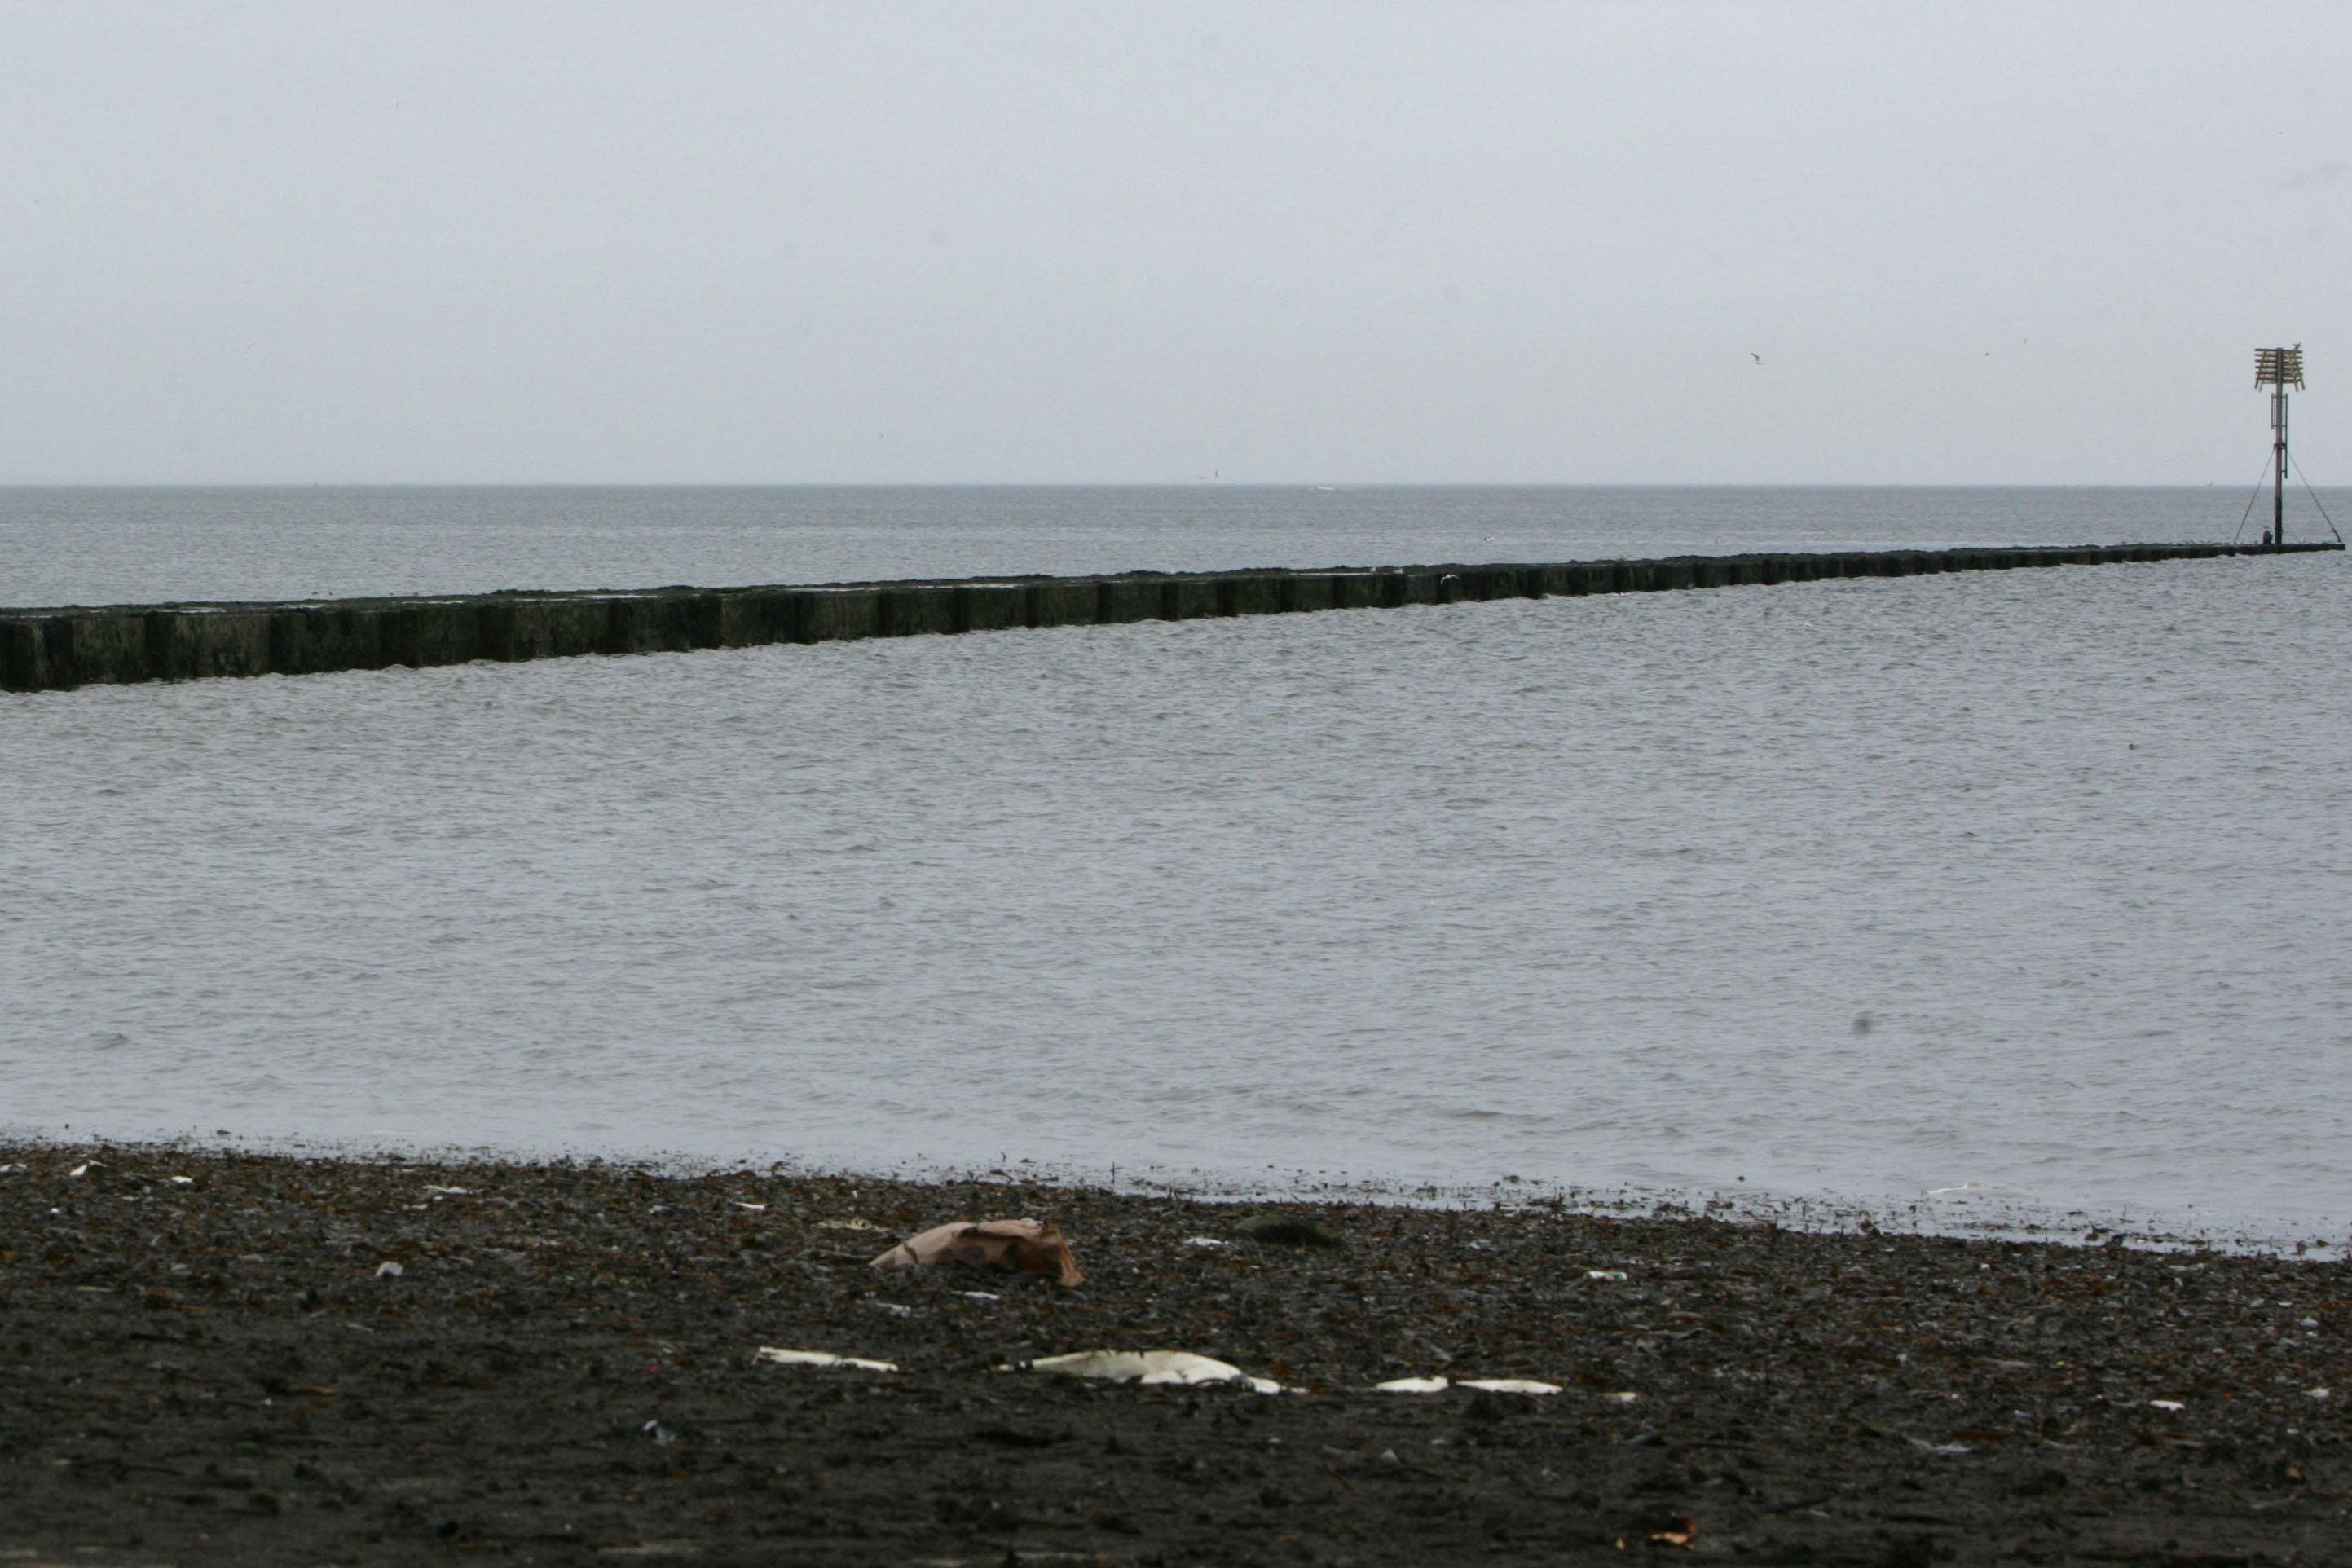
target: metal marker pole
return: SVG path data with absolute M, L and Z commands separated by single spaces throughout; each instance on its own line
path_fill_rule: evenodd
M 2256 384 L 2272 388 L 2271 407 L 2274 458 L 2273 527 L 2268 536 L 2272 546 L 2284 546 L 2284 492 L 2288 466 L 2288 387 L 2302 388 L 2303 381 L 2301 344 L 2292 346 L 2256 349 Z
M 2287 469 L 2287 395 L 2283 385 L 2273 392 L 2272 411 L 2274 434 L 2274 522 L 2273 536 L 2274 544 L 2284 546 L 2284 486 Z

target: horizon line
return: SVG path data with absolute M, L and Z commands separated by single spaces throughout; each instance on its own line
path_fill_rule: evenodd
M 1597 489 L 1627 490 L 1721 489 L 2197 489 L 2226 488 L 2219 481 L 2095 480 L 2092 481 L 1983 480 L 1761 480 L 1628 481 L 1599 479 L 1385 480 L 1320 479 L 1147 480 L 755 480 L 384 479 L 339 479 L 303 480 L 232 480 L 0 479 L 0 490 L 293 490 L 318 489 L 415 490 L 608 490 L 1098 489 L 1291 489 L 1327 490 L 1439 489 Z M 2339 490 L 2352 486 L 2334 484 L 2314 488 Z

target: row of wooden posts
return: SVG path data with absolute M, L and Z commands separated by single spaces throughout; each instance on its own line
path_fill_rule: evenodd
M 100 684 L 688 650 L 874 637 L 1777 584 L 2015 568 L 2108 564 L 2341 549 L 2334 542 L 2280 546 L 2192 543 L 1748 554 L 1521 564 L 1497 563 L 1031 577 L 610 592 L 525 592 L 328 601 L 0 609 L 0 689 L 37 692 Z

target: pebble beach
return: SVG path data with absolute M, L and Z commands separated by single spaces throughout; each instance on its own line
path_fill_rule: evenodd
M 2321 1563 L 2352 1557 L 2352 1465 L 2345 1449 L 2352 1265 L 2198 1250 L 1802 1231 L 1752 1220 L 1591 1214 L 1548 1204 L 1465 1209 L 1317 1203 L 1251 1206 L 983 1178 L 917 1183 L 749 1168 L 682 1174 L 627 1164 L 302 1158 L 178 1147 L 0 1147 L 0 1562 L 84 1564 L 682 1562 L 882 1564 L 1623 1562 Z M 1003 1270 L 869 1267 L 897 1239 L 944 1221 L 1018 1216 L 1057 1223 L 1086 1277 L 1075 1287 Z M 1087 1350 L 1189 1351 L 1258 1381 L 1158 1386 L 1049 1375 L 1028 1363 Z M 882 1368 L 777 1364 L 762 1347 L 861 1358 Z

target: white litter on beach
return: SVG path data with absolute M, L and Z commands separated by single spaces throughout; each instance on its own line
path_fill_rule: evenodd
M 1534 1380 L 1508 1378 L 1470 1379 L 1452 1381 L 1442 1375 L 1392 1379 L 1373 1385 L 1373 1392 L 1416 1394 L 1438 1394 L 1454 1387 L 1495 1394 L 1534 1395 L 1556 1394 L 1561 1392 L 1560 1386 Z
M 1623 1281 L 1629 1279 L 1627 1271 L 1621 1269 L 1589 1269 L 1587 1276 L 1590 1279 L 1614 1281 Z
M 2152 1407 L 2171 1412 L 2178 1412 L 2185 1409 L 2185 1405 L 2179 1401 L 2161 1399 L 2155 1399 L 2147 1402 Z
M 1618 1391 L 1601 1394 L 1600 1397 L 1606 1402 L 1626 1405 L 1630 1405 L 1638 1401 L 1641 1395 L 1635 1391 Z
M 1202 1384 L 1231 1382 L 1245 1383 L 1257 1393 L 1270 1394 L 1283 1392 L 1282 1386 L 1274 1381 L 1252 1376 L 1229 1363 L 1192 1352 L 1170 1351 L 1138 1352 L 1096 1350 L 1043 1358 L 998 1369 L 1002 1371 L 1024 1370 L 1148 1384 Z
M 784 1365 L 845 1368 L 881 1372 L 896 1372 L 899 1370 L 895 1363 L 816 1352 L 763 1346 L 757 1349 L 755 1360 Z
M 1531 1395 L 1549 1395 L 1563 1392 L 1560 1386 L 1535 1380 L 1509 1378 L 1462 1380 L 1456 1386 L 1490 1393 Z

